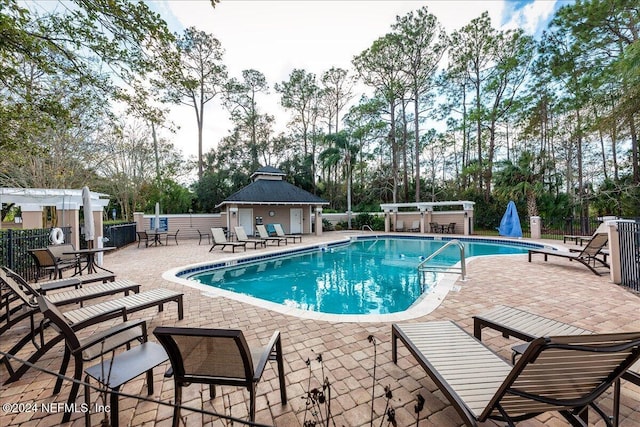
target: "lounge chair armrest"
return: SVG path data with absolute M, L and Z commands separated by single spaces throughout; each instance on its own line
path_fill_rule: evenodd
M 280 336 L 280 331 L 275 331 L 272 336 L 264 350 L 257 365 L 254 368 L 254 382 L 259 380 L 266 365 L 267 361 L 271 359 L 271 355 L 273 351 L 276 351 L 276 346 L 281 347 Z
M 102 331 L 93 335 L 85 341 L 83 340 L 81 346 L 75 350 L 81 352 L 94 345 L 113 336 L 117 335 L 125 331 L 139 327 L 141 327 L 141 333 L 134 337 L 132 337 L 130 341 L 141 338 L 143 341 L 147 341 L 147 333 L 146 322 L 143 318 L 138 320 L 128 321 L 112 327 L 104 331 Z
M 127 314 L 126 307 L 122 306 L 109 311 L 104 312 L 99 315 L 85 320 L 70 326 L 75 331 L 77 331 L 94 324 L 113 319 L 113 318 L 118 317 L 117 313 L 121 313 L 124 322 L 128 321 L 127 320 Z

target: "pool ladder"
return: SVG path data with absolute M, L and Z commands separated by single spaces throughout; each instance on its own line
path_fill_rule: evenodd
M 424 284 L 426 276 L 426 273 L 433 272 L 460 274 L 464 281 L 466 277 L 466 269 L 464 245 L 459 240 L 455 239 L 448 242 L 420 263 L 417 267 L 421 283 Z M 426 264 L 442 252 L 448 247 L 454 245 L 458 246 L 460 255 L 460 268 L 450 267 L 451 266 L 434 265 L 428 266 Z

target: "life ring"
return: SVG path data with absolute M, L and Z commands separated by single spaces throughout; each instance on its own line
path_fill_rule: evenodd
M 50 241 L 54 244 L 60 244 L 64 243 L 64 234 L 62 229 L 60 228 L 53 228 L 50 233 Z

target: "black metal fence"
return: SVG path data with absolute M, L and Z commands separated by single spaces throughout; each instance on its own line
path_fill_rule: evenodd
M 593 234 L 602 221 L 596 217 L 588 218 L 579 218 L 570 217 L 566 218 L 541 218 L 542 227 L 540 236 L 544 239 L 553 239 L 562 240 L 565 235 L 577 235 L 588 236 Z M 521 217 L 521 225 L 523 237 L 531 237 L 530 226 L 530 217 Z M 474 234 L 481 235 L 498 235 L 497 226 L 495 230 L 490 230 L 474 229 Z
M 618 227 L 620 250 L 621 280 L 621 284 L 635 291 L 640 292 L 640 222 L 619 222 Z
M 51 229 L 0 229 L 0 265 L 9 267 L 28 280 L 33 280 L 36 276 L 36 266 L 27 250 L 49 246 Z M 104 246 L 120 248 L 136 241 L 136 223 L 131 223 L 103 226 Z M 72 231 L 70 227 L 62 227 L 65 242 L 69 242 Z M 86 248 L 87 244 L 85 240 L 80 238 L 80 248 Z

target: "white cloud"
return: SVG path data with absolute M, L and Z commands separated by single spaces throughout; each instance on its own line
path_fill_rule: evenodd
M 370 46 L 373 41 L 387 33 L 397 17 L 426 5 L 431 13 L 435 15 L 449 33 L 459 29 L 484 11 L 488 11 L 494 25 L 499 25 L 508 13 L 503 1 L 443 1 L 321 0 L 276 1 L 258 0 L 223 0 L 213 9 L 208 1 L 169 0 L 164 2 L 150 4 L 167 20 L 173 32 L 181 32 L 184 28 L 192 26 L 212 34 L 219 39 L 226 52 L 224 59 L 231 76 L 239 77 L 242 70 L 252 68 L 264 73 L 270 86 L 287 79 L 293 68 L 301 68 L 319 75 L 333 66 L 350 69 L 352 58 Z M 176 108 L 172 117 L 181 130 L 171 139 L 187 154 L 197 154 L 197 134 L 194 113 L 187 108 Z M 228 114 L 219 105 L 207 107 L 204 134 L 204 152 L 208 151 L 226 134 L 232 125 L 227 118 Z M 533 29 L 553 11 L 555 1 L 542 0 L 528 5 L 512 17 L 510 24 Z M 261 109 L 276 116 L 280 130 L 285 128 L 287 115 L 279 107 L 279 97 L 272 89 L 270 96 L 262 100 Z

